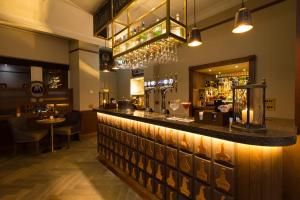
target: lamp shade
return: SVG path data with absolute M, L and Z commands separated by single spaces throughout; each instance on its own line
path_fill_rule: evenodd
M 234 30 L 233 28 L 232 32 L 235 33 L 243 33 L 251 30 L 252 29 L 253 29 L 251 13 L 250 12 L 246 7 L 243 7 L 239 9 L 235 16 Z
M 188 46 L 193 47 L 194 47 L 198 46 L 202 44 L 201 33 L 200 29 L 196 27 L 193 27 L 191 31 L 190 32 L 188 40 Z

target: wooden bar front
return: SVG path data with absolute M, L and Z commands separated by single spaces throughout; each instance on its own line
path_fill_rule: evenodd
M 131 185 L 140 192 L 144 193 L 143 197 L 151 199 L 155 197 L 158 199 L 178 199 L 183 200 L 188 199 L 211 200 L 278 200 L 282 199 L 282 147 L 279 146 L 275 147 L 257 146 L 227 141 L 202 135 L 164 127 L 134 120 L 102 113 L 98 112 L 98 147 L 99 159 Z

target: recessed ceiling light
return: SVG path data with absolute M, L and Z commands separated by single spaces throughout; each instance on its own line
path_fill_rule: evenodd
M 213 70 L 210 69 L 207 71 L 211 72 Z
M 240 66 L 236 65 L 235 68 L 238 68 Z

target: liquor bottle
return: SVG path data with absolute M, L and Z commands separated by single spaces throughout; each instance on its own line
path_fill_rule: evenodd
M 182 28 L 178 25 L 174 24 L 176 27 L 174 28 L 174 32 L 173 33 L 178 36 L 181 37 L 183 36 Z M 176 15 L 176 21 L 180 22 L 180 16 L 178 12 Z
M 140 37 L 141 41 L 142 44 L 144 42 L 147 41 L 147 33 L 143 32 L 145 33 L 142 33 Z M 141 30 L 144 31 L 145 29 L 145 23 L 143 20 L 141 27 L 142 27 Z
M 176 20 L 179 21 L 180 21 L 180 16 L 178 12 L 176 15 Z
M 155 36 L 158 36 L 162 34 L 162 26 L 163 25 L 159 24 L 154 28 L 153 32 Z M 158 22 L 159 20 L 160 19 L 155 20 Z

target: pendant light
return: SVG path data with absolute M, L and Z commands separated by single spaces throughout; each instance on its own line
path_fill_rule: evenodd
M 100 66 L 100 70 L 102 70 L 102 72 L 107 73 L 111 71 L 112 71 L 111 68 L 112 62 L 113 64 L 112 58 L 112 54 L 111 50 L 106 47 L 106 39 L 105 41 L 105 45 L 104 49 L 99 49 L 99 56 Z
M 190 32 L 189 35 L 188 42 L 188 46 L 193 47 L 200 46 L 202 44 L 201 33 L 200 29 L 198 27 L 197 29 L 196 22 L 196 7 L 195 0 L 194 1 L 194 26 Z
M 235 16 L 234 30 L 233 28 L 232 32 L 235 33 L 243 33 L 251 30 L 252 29 L 253 29 L 251 13 L 249 9 L 245 7 L 244 2 L 244 0 L 242 0 L 242 4 L 241 7 L 237 12 Z
M 114 71 L 119 70 L 119 68 L 116 62 L 117 61 L 113 61 L 112 70 L 116 70 Z
M 111 72 L 110 71 L 109 66 L 106 62 L 103 67 L 103 70 L 101 70 L 105 73 Z

